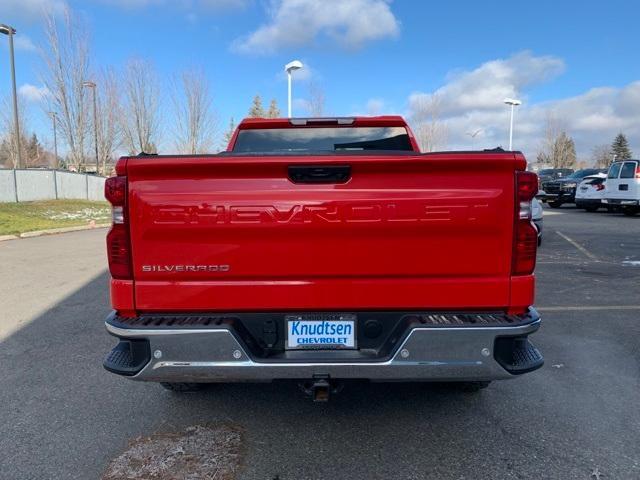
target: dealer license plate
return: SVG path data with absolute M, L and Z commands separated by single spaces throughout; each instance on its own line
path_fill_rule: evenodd
M 303 315 L 286 315 L 285 319 L 287 335 L 286 342 L 287 349 L 356 349 L 356 315 L 352 314 L 305 314 Z

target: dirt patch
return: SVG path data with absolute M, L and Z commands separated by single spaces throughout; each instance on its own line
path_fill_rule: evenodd
M 240 430 L 227 426 L 194 426 L 187 428 L 184 432 L 155 434 L 149 437 L 142 437 L 135 439 L 124 453 L 112 460 L 101 480 L 228 480 L 233 478 L 240 464 L 242 438 Z

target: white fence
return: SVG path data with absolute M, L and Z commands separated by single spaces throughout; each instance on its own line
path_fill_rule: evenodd
M 0 169 L 0 202 L 14 202 L 59 199 L 75 199 L 104 200 L 104 189 L 105 177 L 64 171 L 37 169 L 19 169 L 15 170 L 5 169 Z

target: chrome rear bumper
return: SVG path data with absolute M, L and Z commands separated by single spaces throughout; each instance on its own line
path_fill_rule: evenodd
M 539 368 L 542 364 L 542 355 L 527 341 L 527 336 L 538 330 L 541 320 L 533 310 L 532 322 L 516 325 L 448 327 L 413 327 L 387 359 L 380 361 L 356 361 L 335 351 L 288 351 L 284 359 L 273 361 L 253 358 L 249 351 L 230 329 L 226 327 L 185 329 L 121 328 L 106 321 L 107 331 L 124 342 L 143 344 L 148 353 L 136 373 L 128 374 L 105 365 L 108 370 L 125 375 L 135 380 L 163 382 L 266 382 L 276 379 L 308 379 L 318 376 L 340 379 L 368 379 L 372 381 L 480 381 L 513 378 L 515 373 L 523 373 Z M 511 339 L 525 350 L 504 352 L 505 341 Z M 519 370 L 505 368 L 505 355 L 520 365 Z M 526 365 L 532 355 L 534 361 L 530 366 Z

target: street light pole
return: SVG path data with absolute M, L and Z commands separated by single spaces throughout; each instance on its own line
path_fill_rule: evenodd
M 97 110 L 96 93 L 96 83 L 91 81 L 85 81 L 82 86 L 92 89 L 93 101 L 93 116 L 94 138 L 95 151 L 96 163 L 96 170 L 99 174 L 99 163 L 98 140 Z M 106 165 L 103 165 L 103 173 L 106 169 Z
M 292 114 L 292 109 L 291 105 L 292 101 L 292 76 L 290 71 L 287 71 L 288 81 L 288 103 L 287 101 L 288 109 L 288 118 L 291 118 Z
M 56 112 L 49 112 L 50 117 L 51 115 L 53 125 L 54 147 L 54 168 L 58 170 L 58 161 L 57 138 L 57 116 Z
M 472 132 L 466 132 L 466 135 L 470 136 L 472 140 L 472 150 L 475 150 L 475 139 L 478 134 L 482 131 L 482 129 L 478 129 Z
M 521 105 L 522 101 L 510 98 L 505 98 L 504 103 L 511 106 L 510 120 L 509 141 L 509 151 L 512 151 L 513 127 L 514 113 L 514 107 L 520 105 Z
M 0 33 L 7 34 L 9 39 L 10 61 L 10 66 L 12 82 L 13 109 L 14 123 L 15 144 L 17 155 L 17 168 L 21 168 L 22 164 L 20 135 L 18 113 L 17 94 L 15 74 L 15 66 L 14 53 L 13 36 L 17 31 L 12 27 L 4 24 L 0 24 Z
M 292 72 L 296 70 L 300 69 L 304 66 L 300 61 L 295 60 L 285 65 L 285 70 L 287 74 L 288 78 L 288 117 L 291 118 L 292 116 Z

